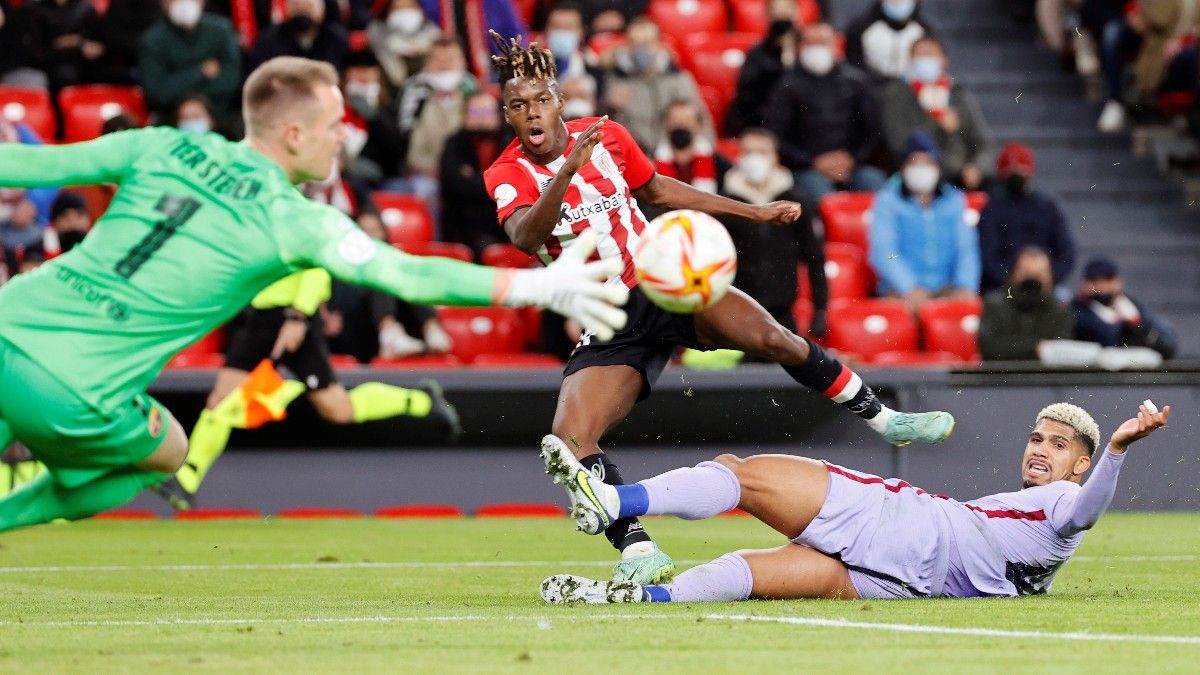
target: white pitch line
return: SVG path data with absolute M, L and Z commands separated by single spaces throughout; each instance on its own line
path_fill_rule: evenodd
M 697 619 L 743 623 L 771 623 L 841 629 L 922 634 L 933 634 L 1008 639 L 1039 639 L 1096 642 L 1119 642 L 1200 645 L 1200 636 L 1125 634 L 1013 630 L 976 627 L 957 627 L 920 624 L 872 623 L 830 618 L 749 615 L 735 614 L 705 614 L 696 616 L 682 613 L 582 613 L 567 615 L 560 614 L 535 616 L 523 615 L 495 616 L 471 615 L 265 618 L 225 618 L 130 620 L 77 620 L 38 622 L 0 621 L 0 627 L 52 628 L 105 627 L 138 627 L 252 625 L 258 624 L 281 625 L 489 622 L 532 621 L 539 622 L 556 620 L 581 622 L 619 620 L 663 620 L 690 621 Z
M 414 561 L 392 562 L 343 562 L 211 564 L 118 565 L 81 565 L 0 567 L 0 574 L 99 572 L 154 571 L 163 572 L 324 570 L 375 569 L 474 568 L 507 568 L 609 566 L 613 564 L 612 560 L 550 561 L 493 561 Z M 1192 562 L 1200 559 L 1197 555 L 1131 556 L 1084 556 L 1073 556 L 1069 562 L 1078 563 L 1169 562 Z M 676 560 L 677 564 L 699 564 L 710 561 L 706 559 Z

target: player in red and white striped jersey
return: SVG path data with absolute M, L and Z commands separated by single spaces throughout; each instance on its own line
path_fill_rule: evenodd
M 800 205 L 783 201 L 757 206 L 706 193 L 658 173 L 626 129 L 606 117 L 564 122 L 552 54 L 534 44 L 522 49 L 520 37 L 508 42 L 492 33 L 502 56 L 492 57 L 501 81 L 505 116 L 517 137 L 485 173 L 486 186 L 496 203 L 500 222 L 515 245 L 549 263 L 589 228 L 596 234 L 598 256 L 623 261 L 622 281 L 631 289 L 627 327 L 604 344 L 585 334 L 567 364 L 552 432 L 568 443 L 582 464 L 611 484 L 622 484 L 621 475 L 599 448 L 600 437 L 628 414 L 634 404 L 645 397 L 675 349 L 682 346 L 698 349 L 731 348 L 780 364 L 796 381 L 827 396 L 859 416 L 891 443 L 940 442 L 951 434 L 954 418 L 945 412 L 902 414 L 883 406 L 859 377 L 822 349 L 780 326 L 760 305 L 735 288 L 715 305 L 694 315 L 672 314 L 655 306 L 637 289 L 631 253 L 648 223 L 638 207 L 639 200 L 669 209 L 687 208 L 763 222 L 793 223 L 800 215 Z M 673 563 L 652 541 L 635 518 L 617 520 L 605 533 L 622 555 L 614 577 L 653 584 L 673 574 Z

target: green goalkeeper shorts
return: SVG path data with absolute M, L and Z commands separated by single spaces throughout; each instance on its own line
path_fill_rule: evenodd
M 171 416 L 160 403 L 143 392 L 134 393 L 112 412 L 106 413 L 96 410 L 18 349 L 0 338 L 0 418 L 8 424 L 16 438 L 26 445 L 36 458 L 46 464 L 59 482 L 69 487 L 87 482 L 101 474 L 138 463 L 156 451 L 166 437 Z

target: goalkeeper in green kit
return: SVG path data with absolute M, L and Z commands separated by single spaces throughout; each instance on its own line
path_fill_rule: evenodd
M 537 270 L 499 270 L 445 259 L 408 256 L 370 238 L 337 210 L 306 199 L 293 185 L 326 177 L 344 140 L 343 105 L 336 72 L 326 63 L 284 56 L 265 63 L 249 77 L 242 92 L 247 141 L 233 144 L 214 134 L 195 135 L 168 128 L 139 129 L 107 135 L 87 143 L 58 146 L 0 145 L 0 187 L 116 183 L 120 190 L 87 238 L 70 252 L 0 287 L 0 449 L 18 438 L 49 470 L 0 500 L 0 531 L 54 520 L 83 518 L 125 503 L 178 470 L 187 455 L 187 438 L 176 419 L 145 391 L 173 354 L 228 320 L 270 283 L 305 268 L 323 267 L 335 277 L 422 304 L 543 306 L 573 317 L 603 339 L 625 324 L 625 287 L 602 283 L 619 269 L 585 261 L 592 248 Z

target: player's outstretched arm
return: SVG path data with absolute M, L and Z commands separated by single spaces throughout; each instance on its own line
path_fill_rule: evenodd
M 1137 417 L 1126 421 L 1114 431 L 1107 447 L 1100 454 L 1087 481 L 1075 496 L 1073 501 L 1060 516 L 1057 507 L 1051 517 L 1060 535 L 1068 536 L 1091 528 L 1105 511 L 1111 502 L 1115 492 L 1119 472 L 1124 460 L 1125 452 L 1132 443 L 1148 436 L 1156 430 L 1166 425 L 1170 412 L 1170 406 L 1165 406 L 1161 412 L 1147 406 L 1148 401 L 1140 406 Z
M 749 204 L 718 195 L 702 191 L 675 179 L 656 173 L 645 185 L 635 191 L 635 197 L 640 201 L 646 201 L 656 206 L 671 209 L 694 209 L 716 216 L 733 216 L 761 222 L 771 222 L 792 223 L 799 219 L 802 207 L 796 202 L 778 201 L 759 206 Z
M 605 341 L 626 324 L 626 314 L 620 307 L 628 299 L 628 288 L 603 282 L 620 272 L 620 260 L 585 262 L 595 248 L 594 234 L 581 235 L 579 242 L 552 264 L 540 269 L 498 269 L 444 258 L 411 256 L 372 239 L 356 228 L 338 228 L 334 237 L 308 254 L 285 253 L 285 258 L 298 265 L 323 267 L 340 280 L 376 289 L 416 304 L 478 306 L 535 306 L 550 309 L 579 321 L 588 331 Z
M 107 183 L 120 183 L 138 155 L 145 151 L 148 143 L 147 136 L 161 134 L 159 130 L 137 129 L 105 135 L 92 141 L 61 145 L 36 145 L 6 144 L 0 145 L 0 185 L 8 187 L 29 187 Z

